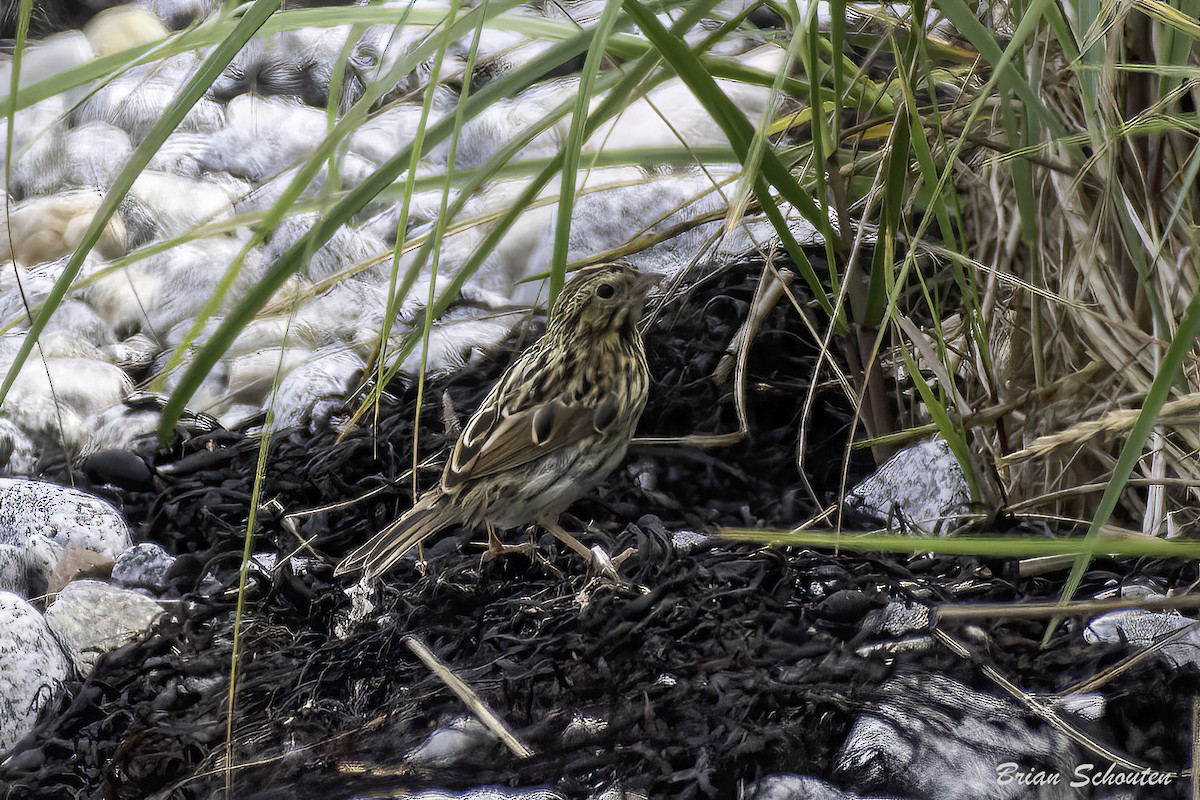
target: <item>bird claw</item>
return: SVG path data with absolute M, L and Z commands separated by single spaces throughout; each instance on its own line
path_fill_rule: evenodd
M 645 587 L 629 583 L 618 575 L 617 567 L 635 553 L 637 549 L 629 548 L 615 557 L 611 557 L 600 546 L 592 546 L 590 550 L 589 577 L 576 596 L 576 602 L 582 607 L 588 606 L 596 593 L 607 590 L 633 590 L 644 595 L 651 591 Z
M 504 545 L 496 543 L 489 543 L 487 550 L 482 554 L 482 563 L 488 563 L 497 558 L 503 556 L 518 554 L 524 555 L 532 560 L 537 551 L 536 543 L 531 541 L 527 541 L 518 545 Z
M 630 547 L 611 559 L 614 567 L 618 567 L 629 558 L 637 555 L 637 549 Z
M 618 575 L 617 568 L 626 560 L 637 552 L 635 548 L 628 548 L 615 557 L 611 556 L 598 545 L 593 545 L 590 549 L 591 554 L 590 565 L 590 573 L 597 578 L 607 580 L 617 586 L 623 586 L 627 583 Z
M 619 577 L 611 558 L 602 548 L 597 545 L 593 545 L 590 549 L 591 554 L 590 563 L 590 570 L 595 576 L 608 578 L 614 582 L 619 582 Z

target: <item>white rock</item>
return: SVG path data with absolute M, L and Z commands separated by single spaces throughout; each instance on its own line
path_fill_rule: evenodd
M 429 768 L 445 768 L 457 764 L 470 754 L 484 748 L 494 748 L 498 743 L 493 734 L 474 718 L 458 717 L 433 731 L 425 740 L 406 755 L 405 759 L 407 763 Z
M 326 423 L 331 415 L 343 406 L 353 378 L 360 375 L 366 366 L 362 358 L 355 352 L 343 346 L 335 345 L 318 349 L 310 359 L 283 378 L 272 401 L 275 415 L 274 424 L 278 429 L 309 424 L 312 430 Z
M 168 32 L 161 20 L 150 10 L 131 5 L 122 5 L 102 10 L 85 25 L 84 33 L 93 50 L 98 57 L 118 52 L 154 42 L 166 37 Z
M 685 554 L 689 553 L 704 545 L 711 538 L 701 533 L 685 529 L 683 530 L 673 531 L 671 535 L 672 542 L 676 549 Z
M 75 544 L 114 559 L 131 544 L 129 528 L 121 514 L 107 502 L 81 491 L 45 482 L 0 477 L 0 542 L 24 547 L 33 536 L 40 534 L 64 547 Z
M 764 777 L 756 781 L 748 794 L 749 800 L 870 800 L 841 790 L 815 777 L 795 774 L 777 774 Z
M 320 26 L 287 30 L 272 34 L 256 36 L 245 45 L 222 75 L 214 81 L 209 91 L 217 100 L 228 101 L 242 94 L 254 94 L 259 96 L 278 95 L 293 97 L 311 106 L 322 107 L 327 104 L 331 79 L 336 60 L 344 48 L 351 30 L 349 26 Z
M 1054 706 L 1063 712 L 1075 715 L 1088 720 L 1098 720 L 1103 717 L 1107 706 L 1107 699 L 1099 692 L 1073 692 L 1066 695 L 1052 699 Z
M 137 5 L 144 7 L 150 10 L 171 28 L 177 30 L 187 26 L 198 19 L 205 17 L 220 7 L 220 0 L 136 0 Z
M 724 131 L 681 79 L 675 78 L 654 87 L 644 97 L 631 100 L 619 116 L 599 126 L 585 144 L 585 151 L 590 153 L 647 147 L 678 147 L 682 141 L 689 147 L 728 145 Z M 771 100 L 771 89 L 767 86 L 727 79 L 717 79 L 717 83 L 750 122 L 756 125 Z M 777 72 L 784 64 L 786 53 L 782 47 L 771 44 L 757 48 L 737 58 L 743 66 L 769 73 Z M 593 108 L 603 101 L 598 97 L 593 100 Z
M 80 289 L 79 294 L 116 330 L 132 332 L 142 330 L 155 334 L 167 331 L 184 320 L 190 323 L 218 286 L 226 269 L 242 252 L 242 244 L 236 237 L 212 236 L 192 240 L 129 265 L 124 269 L 96 275 L 90 284 Z M 232 304 L 252 285 L 264 269 L 257 252 L 253 250 L 246 258 L 225 304 Z M 99 272 L 104 268 L 98 265 L 93 272 Z
M 162 172 L 144 171 L 137 179 L 129 192 L 142 206 L 155 233 L 164 238 L 181 235 L 200 225 L 233 216 L 233 208 L 226 193 L 218 187 L 212 184 Z
M 413 103 L 403 103 L 383 110 L 363 123 L 351 133 L 347 140 L 346 151 L 366 158 L 377 166 L 386 161 L 414 141 L 421 117 L 421 105 Z M 436 122 L 440 113 L 432 112 L 428 123 Z
M 30 537 L 24 545 L 8 544 L 0 544 L 0 590 L 15 593 L 27 599 L 44 594 L 52 571 L 61 558 L 65 548 L 42 535 L 35 535 Z
M 143 589 L 158 593 L 164 592 L 167 587 L 166 576 L 175 559 L 156 543 L 146 542 L 132 546 L 117 558 L 112 571 L 112 581 L 115 586 L 128 589 Z
M 352 267 L 362 264 L 387 252 L 389 248 L 379 237 L 369 231 L 342 226 L 334 234 L 332 238 L 312 254 L 306 266 L 307 276 L 313 280 L 324 280 Z M 265 257 L 272 262 L 277 260 L 308 232 L 317 220 L 317 214 L 300 214 L 284 218 L 272 232 L 264 251 Z
M 936 533 L 953 526 L 970 501 L 969 490 L 963 471 L 945 440 L 930 440 L 898 452 L 873 474 L 853 488 L 844 501 L 846 506 L 884 522 L 890 522 L 898 516 L 919 529 Z
M 200 57 L 194 53 L 185 53 L 131 68 L 95 91 L 74 110 L 73 115 L 76 124 L 94 121 L 102 121 L 125 130 L 135 143 L 140 143 L 200 64 Z M 211 132 L 220 128 L 224 121 L 224 112 L 220 105 L 206 98 L 201 98 L 192 108 L 177 128 L 179 133 Z
M 80 243 L 103 199 L 97 191 L 77 190 L 50 197 L 31 198 L 10 207 L 7 218 L 0 218 L 0 261 L 13 260 L 22 265 L 29 266 L 52 261 L 73 252 Z M 119 216 L 114 215 L 108 222 L 95 247 L 97 253 L 106 258 L 118 258 L 126 253 L 126 230 Z
M 104 346 L 103 350 L 105 356 L 110 362 L 123 369 L 136 370 L 148 368 L 162 349 L 155 340 L 143 333 L 137 333 L 121 341 Z
M 47 355 L 43 362 L 33 358 L 26 360 L 9 396 L 14 404 L 30 402 L 34 398 L 42 398 L 49 404 L 56 403 L 77 413 L 86 418 L 118 405 L 133 389 L 133 383 L 120 368 L 102 361 L 103 355 L 98 349 L 80 339 L 71 340 L 61 336 L 57 341 L 61 344 L 71 343 L 75 352 L 60 357 Z M 21 424 L 28 415 L 22 413 L 25 409 L 18 407 L 10 410 L 10 417 Z
M 84 35 L 76 31 L 71 31 L 49 37 L 40 42 L 32 43 L 27 49 L 22 60 L 19 78 L 19 89 L 24 89 L 34 84 L 51 78 L 63 72 L 86 63 L 94 58 L 91 47 Z M 0 65 L 0 90 L 6 97 L 11 83 L 11 62 Z
M 89 673 L 100 655 L 141 638 L 164 612 L 156 602 L 136 592 L 92 580 L 76 580 L 66 586 L 46 611 L 46 621 L 66 650 L 74 666 L 82 676 Z
M 52 692 L 68 676 L 68 662 L 42 615 L 26 601 L 14 594 L 0 591 L 0 753 L 9 749 L 31 729 L 41 708 Z
M 933 672 L 916 672 L 891 678 L 880 686 L 876 701 L 863 710 L 848 732 L 832 768 L 832 780 L 856 786 L 883 786 L 903 796 L 947 800 L 1025 800 L 1032 797 L 1072 797 L 1071 793 L 1040 793 L 1015 782 L 1003 786 L 997 783 L 997 765 L 1010 760 L 1051 773 L 1070 774 L 1076 764 L 1085 760 L 1083 751 L 1058 729 L 1044 724 L 1036 715 L 1001 692 L 987 693 Z
M 0 470 L 13 475 L 31 474 L 36 466 L 38 455 L 36 445 L 28 434 L 10 419 L 0 417 Z
M 221 170 L 257 182 L 261 182 L 306 159 L 315 151 L 325 134 L 326 126 L 325 112 L 290 100 L 273 97 L 260 98 L 250 95 L 239 95 L 231 100 L 226 108 L 227 124 L 208 137 L 197 137 L 197 164 L 210 170 Z
M 16 199 L 55 194 L 70 189 L 107 189 L 115 177 L 128 161 L 132 148 L 128 134 L 120 129 L 102 122 L 94 122 L 69 130 L 64 123 L 55 124 L 32 141 L 16 160 L 11 177 L 10 191 Z
M 126 164 L 132 153 L 132 144 L 128 134 L 118 127 L 97 121 L 76 127 L 66 134 L 65 148 L 69 162 L 66 166 L 70 183 L 79 187 L 108 189 L 112 181 Z
M 1132 649 L 1146 648 L 1167 638 L 1172 637 L 1166 644 L 1160 644 L 1156 649 L 1157 655 L 1177 667 L 1197 665 L 1200 661 L 1200 632 L 1197 628 L 1195 620 L 1177 613 L 1154 612 L 1141 609 L 1123 609 L 1108 613 L 1094 619 L 1088 624 L 1083 633 L 1085 641 L 1090 644 L 1104 643 L 1125 645 Z M 1180 629 L 1188 629 L 1180 634 Z
M 69 350 L 61 344 L 56 345 L 50 337 L 58 336 L 74 343 L 74 355 L 65 357 L 81 357 L 106 360 L 104 353 L 97 350 L 115 343 L 115 337 L 111 328 L 89 305 L 77 299 L 65 299 L 55 310 L 38 342 L 43 354 L 49 356 L 51 350 L 56 349 L 60 351 L 57 356 Z

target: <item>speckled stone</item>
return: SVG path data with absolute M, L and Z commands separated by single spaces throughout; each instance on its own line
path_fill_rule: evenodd
M 757 781 L 746 796 L 751 800 L 871 800 L 842 790 L 815 777 L 792 774 L 779 774 L 765 777 Z
M 37 448 L 31 437 L 11 420 L 0 416 L 0 468 L 11 474 L 27 474 L 32 472 L 36 466 L 38 453 Z
M 1177 613 L 1155 612 L 1142 609 L 1122 609 L 1105 614 L 1092 620 L 1083 631 L 1084 641 L 1090 644 L 1106 643 L 1111 644 L 1124 644 L 1132 650 L 1146 648 L 1177 633 L 1182 627 L 1188 630 L 1155 648 L 1155 655 L 1178 667 L 1200 665 L 1200 632 L 1196 628 L 1195 620 Z
M 0 756 L 9 749 L 32 728 L 40 708 L 59 684 L 67 678 L 69 668 L 67 659 L 41 614 L 25 600 L 13 593 L 0 591 Z
M 846 496 L 846 506 L 888 524 L 901 521 L 920 530 L 933 533 L 945 533 L 948 528 L 953 527 L 970 502 L 969 489 L 962 469 L 945 440 L 930 440 L 902 450 L 887 461 L 873 474 L 853 488 Z
M 47 609 L 46 621 L 57 636 L 72 663 L 81 675 L 89 674 L 99 655 L 141 638 L 163 613 L 162 608 L 154 601 L 134 591 L 91 580 L 79 580 L 68 584 Z
M 8 544 L 0 544 L 0 591 L 12 592 L 25 598 L 37 597 L 45 593 L 48 587 L 49 577 L 65 550 L 62 546 L 41 535 L 34 535 L 28 539 L 24 546 Z
M 174 561 L 174 557 L 168 554 L 160 545 L 150 542 L 145 542 L 133 546 L 119 556 L 112 570 L 112 584 L 122 588 L 147 590 L 156 593 L 162 593 L 167 587 L 166 579 L 167 573 Z
M 121 514 L 107 502 L 81 491 L 45 482 L 0 477 L 0 543 L 24 546 L 33 535 L 41 534 L 64 547 L 74 544 L 114 559 L 131 544 L 129 528 Z

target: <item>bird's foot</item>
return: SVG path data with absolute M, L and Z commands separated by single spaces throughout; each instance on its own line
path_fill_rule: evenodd
M 595 577 L 609 580 L 615 584 L 620 584 L 621 580 L 617 572 L 616 566 L 610 556 L 599 545 L 593 545 L 590 550 L 590 570 Z
M 631 547 L 623 551 L 623 552 L 612 558 L 613 567 L 618 567 L 629 558 L 637 555 L 637 549 Z
M 598 545 L 593 545 L 590 549 L 591 556 L 590 561 L 590 570 L 594 577 L 610 580 L 614 585 L 621 586 L 626 585 L 626 581 L 620 577 L 617 571 L 621 564 L 638 552 L 635 548 L 628 548 L 616 556 L 611 556 Z
M 617 567 L 637 551 L 631 547 L 614 558 L 596 544 L 589 548 L 572 535 L 560 527 L 555 520 L 544 518 L 539 520 L 540 524 L 560 541 L 586 560 L 589 565 L 589 571 L 593 577 L 617 586 L 623 586 L 627 583 L 617 574 Z
M 527 541 L 521 544 L 515 545 L 506 545 L 502 544 L 497 541 L 488 542 L 487 550 L 483 553 L 482 558 L 483 563 L 488 563 L 497 558 L 503 556 L 518 554 L 524 555 L 532 560 L 537 552 L 536 542 L 531 541 Z
M 515 554 L 522 554 L 533 560 L 536 554 L 536 543 L 531 539 L 519 545 L 505 545 L 496 534 L 495 526 L 489 523 L 487 527 L 488 538 L 486 551 L 482 557 L 482 562 L 487 563 L 501 556 Z

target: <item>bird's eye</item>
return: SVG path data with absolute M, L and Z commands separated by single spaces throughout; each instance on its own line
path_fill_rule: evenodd
M 608 299 L 612 297 L 614 293 L 614 289 L 613 286 L 607 283 L 601 283 L 596 289 L 596 295 L 603 299 Z

